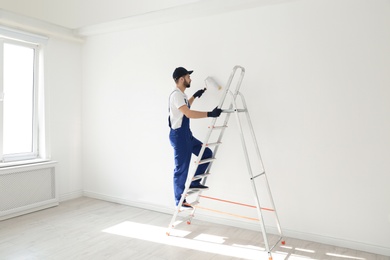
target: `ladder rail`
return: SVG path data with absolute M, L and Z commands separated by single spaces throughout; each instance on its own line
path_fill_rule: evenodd
M 265 246 L 267 252 L 270 253 L 270 251 L 266 229 L 262 212 L 261 211 L 261 207 L 256 186 L 253 177 L 251 162 L 250 161 L 245 139 L 243 130 L 239 114 L 237 110 L 237 106 L 236 101 L 234 98 L 232 101 L 233 107 L 236 111 L 235 113 L 241 141 L 244 154 L 248 172 L 249 176 L 251 180 L 251 184 L 254 194 L 254 198 L 257 208 L 256 208 L 259 218 Z M 246 109 L 245 105 L 243 109 Z
M 240 69 L 241 71 L 238 81 L 236 85 L 236 89 L 235 89 L 234 93 L 238 93 L 239 90 L 244 76 L 245 74 L 245 70 L 242 66 L 238 66 L 238 65 L 234 67 L 232 72 L 231 72 L 230 76 L 226 85 L 226 88 L 224 93 L 220 100 L 220 102 L 218 106 L 220 108 L 222 108 L 224 102 L 228 93 L 232 82 L 237 70 Z
M 245 113 L 247 119 L 248 125 L 251 135 L 253 141 L 255 145 L 256 154 L 258 159 L 259 160 L 264 171 L 265 173 L 265 170 L 259 147 L 257 141 L 256 137 L 252 123 L 249 113 L 244 96 L 243 97 L 242 93 L 239 93 L 240 98 L 242 103 L 246 110 Z
M 236 92 L 237 94 L 239 89 L 242 81 L 245 74 L 245 69 L 241 66 L 236 65 L 233 69 L 227 83 L 226 88 L 224 94 L 221 98 L 218 107 L 222 108 L 223 105 L 227 95 L 230 91 L 229 90 L 232 82 L 237 70 L 240 69 L 241 71 L 240 77 L 236 86 Z M 221 143 L 222 138 L 226 129 L 227 124 L 230 118 L 230 114 L 227 114 L 224 121 L 222 125 L 223 128 L 219 131 L 221 131 L 217 140 L 217 143 Z M 211 127 L 208 132 L 204 141 L 203 144 L 206 144 L 210 138 L 213 130 L 216 130 Z M 219 146 L 216 146 L 213 152 L 213 156 L 214 156 L 218 153 Z M 217 122 L 218 118 L 213 118 L 211 125 L 211 126 L 215 126 L 216 122 Z M 213 163 L 214 162 L 210 162 L 208 168 L 206 172 L 208 173 L 208 172 L 211 167 Z M 202 182 L 203 186 L 206 182 L 208 177 L 205 177 Z M 200 153 L 199 156 L 203 155 L 203 153 Z M 199 195 L 196 200 L 197 202 L 199 198 Z M 230 108 L 231 110 L 232 105 L 231 103 Z M 194 169 L 194 172 L 196 172 L 196 169 Z
M 221 143 L 222 138 L 226 129 L 226 127 L 224 127 L 220 129 L 220 133 L 218 139 L 217 138 L 217 143 Z M 209 133 L 202 146 L 206 147 L 206 145 L 205 145 L 208 141 L 210 137 L 212 132 L 215 129 L 211 128 L 209 129 Z M 197 208 L 198 207 L 194 207 L 188 219 L 187 223 L 190 222 L 191 222 Z M 223 126 L 226 126 L 228 121 L 229 121 L 230 115 L 231 114 L 227 114 L 224 121 Z M 218 151 L 219 147 L 219 145 L 214 148 L 213 155 L 214 159 Z M 201 196 L 202 192 L 200 191 L 196 197 L 195 202 L 198 202 Z M 211 161 L 208 166 L 206 173 L 208 173 L 210 168 L 212 167 L 213 161 Z M 205 185 L 208 177 L 204 177 L 202 181 L 202 185 Z M 217 120 L 217 118 L 215 118 L 212 125 L 215 125 L 215 123 Z M 195 172 L 198 166 L 196 166 L 194 170 L 194 175 L 195 173 Z M 199 156 L 201 154 L 200 152 Z
M 245 69 L 243 67 L 239 66 L 235 66 L 229 78 L 228 82 L 226 86 L 226 90 L 220 100 L 219 106 L 217 107 L 222 108 L 223 105 L 225 100 L 228 93 L 232 93 L 229 90 L 237 69 L 241 69 L 240 79 L 239 80 L 239 84 L 241 84 L 243 78 L 245 73 Z M 226 128 L 228 122 L 230 118 L 230 114 L 227 114 L 224 120 L 222 126 L 224 127 L 219 131 L 221 131 L 218 137 L 217 142 L 220 143 L 224 135 Z M 214 129 L 211 127 L 209 130 L 204 143 L 207 143 L 210 137 L 212 132 Z M 219 146 L 218 146 L 214 148 L 213 154 L 214 156 L 218 153 Z M 214 126 L 218 119 L 219 118 L 213 118 L 211 126 Z M 207 177 L 203 180 L 202 184 L 204 185 L 207 179 Z M 212 161 L 209 165 L 208 169 L 210 169 L 212 164 Z M 232 103 L 229 107 L 230 110 L 232 107 Z M 239 89 L 239 86 L 237 86 L 236 89 Z
M 266 172 L 263 162 L 258 144 L 254 130 L 250 116 L 246 103 L 244 96 L 240 93 L 239 93 L 241 100 L 241 101 L 243 105 L 246 109 L 245 115 L 246 115 L 248 126 L 251 133 L 252 139 L 255 145 L 255 146 L 257 157 L 260 162 L 264 173 Z M 269 198 L 270 198 L 271 206 L 274 210 L 277 228 L 281 237 L 283 235 L 280 223 L 275 204 L 273 198 L 270 186 L 266 174 L 263 174 L 265 178 L 266 185 Z

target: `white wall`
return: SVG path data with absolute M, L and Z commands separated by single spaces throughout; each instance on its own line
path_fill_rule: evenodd
M 283 229 L 287 235 L 390 255 L 390 193 L 389 184 L 390 130 L 390 50 L 390 3 L 384 0 L 371 1 L 365 0 L 319 1 L 299 0 L 284 4 L 268 6 L 155 26 L 88 37 L 83 50 L 82 136 L 83 186 L 86 195 L 168 212 L 173 208 L 172 174 L 173 166 L 173 152 L 168 140 L 167 111 L 168 96 L 174 84 L 171 78 L 173 69 L 178 66 L 194 69 L 192 86 L 187 93 L 191 94 L 203 86 L 203 80 L 210 75 L 224 85 L 233 67 L 236 63 L 247 68 L 242 90 L 246 97 Z M 231 123 L 213 170 L 214 176 L 209 178 L 209 195 L 253 204 L 236 127 Z M 192 108 L 200 110 L 211 110 L 218 101 L 218 93 L 210 89 Z M 193 134 L 203 140 L 209 119 L 192 121 Z M 80 120 L 68 114 L 66 123 Z M 236 213 L 242 209 L 228 209 Z M 236 220 L 244 226 L 246 222 Z M 60 143 L 68 144 L 66 139 Z
M 48 129 L 51 153 L 51 158 L 59 163 L 56 168 L 59 178 L 59 195 L 61 200 L 64 200 L 77 197 L 82 195 L 81 159 L 81 92 L 82 74 L 81 57 L 82 43 L 73 41 L 64 40 L 59 38 L 51 37 L 45 49 L 45 69 L 46 85 L 48 105 Z

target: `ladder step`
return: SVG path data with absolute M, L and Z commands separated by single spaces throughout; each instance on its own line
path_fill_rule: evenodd
M 209 190 L 209 188 L 205 189 L 189 188 L 186 194 L 186 196 L 189 196 L 200 193 L 200 192 Z
M 252 177 L 251 180 L 256 179 L 254 178 L 260 177 L 260 176 L 265 174 L 265 171 L 263 171 L 263 172 L 257 175 Z
M 224 129 L 222 128 L 227 128 L 227 125 L 220 126 L 216 126 L 212 125 L 214 126 L 208 126 L 208 128 L 212 128 L 213 130 Z
M 211 143 L 203 144 L 204 146 L 209 147 L 217 146 L 223 143 L 221 142 L 214 142 L 216 143 Z
M 206 187 L 201 188 L 195 187 L 191 188 L 190 186 L 189 190 L 192 191 L 205 191 L 210 189 L 206 186 Z
M 201 190 L 195 190 L 189 189 L 186 195 L 187 196 L 188 196 L 199 193 Z
M 200 164 L 198 165 L 208 163 L 213 161 L 217 158 L 210 158 L 202 160 L 200 160 L 199 162 L 197 161 L 194 162 L 196 163 Z
M 195 201 L 189 204 L 194 207 L 195 206 L 199 204 L 199 201 Z
M 206 173 L 204 174 L 200 174 L 193 177 L 192 180 L 193 181 L 201 179 L 205 177 L 207 177 L 212 173 Z
M 223 112 L 221 113 L 231 113 L 240 112 L 238 113 L 243 112 L 247 112 L 247 109 L 226 109 L 221 111 Z

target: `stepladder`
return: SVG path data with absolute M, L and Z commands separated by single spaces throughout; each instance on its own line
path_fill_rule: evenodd
M 224 203 L 228 203 L 253 208 L 256 212 L 257 218 L 250 218 L 234 214 L 227 214 L 230 215 L 253 220 L 259 225 L 263 240 L 261 245 L 267 253 L 270 260 L 272 259 L 272 250 L 280 243 L 284 245 L 283 235 L 267 176 L 264 166 L 248 109 L 244 96 L 240 91 L 245 73 L 245 68 L 241 66 L 235 66 L 232 71 L 222 93 L 218 107 L 222 109 L 222 115 L 218 118 L 213 118 L 210 124 L 200 152 L 194 162 L 194 166 L 188 174 L 183 194 L 174 212 L 166 233 L 170 236 L 172 229 L 175 228 L 179 215 L 185 214 L 186 223 L 190 225 L 197 209 L 203 210 L 207 208 L 201 206 L 201 200 L 210 199 Z M 202 194 L 206 190 L 200 189 L 194 189 L 190 187 L 193 181 L 201 179 L 202 186 L 206 184 L 207 178 L 211 177 L 211 169 L 215 161 L 225 133 L 232 115 L 236 118 L 238 134 L 242 147 L 242 152 L 246 167 L 247 175 L 243 174 L 244 170 L 239 173 L 235 178 L 249 178 L 249 183 L 252 190 L 254 199 L 252 204 L 244 203 L 209 197 Z M 274 220 L 273 228 L 274 238 L 276 232 L 276 238 L 271 242 L 268 235 L 268 225 L 265 223 L 270 219 Z M 206 148 L 214 149 L 212 158 L 202 159 L 204 153 Z M 206 163 L 209 165 L 204 173 L 196 174 L 198 166 Z M 190 203 L 191 207 L 184 209 L 183 204 L 189 197 L 193 197 Z M 211 209 L 207 209 L 215 212 L 219 213 L 221 212 Z M 223 157 L 217 160 L 223 161 Z

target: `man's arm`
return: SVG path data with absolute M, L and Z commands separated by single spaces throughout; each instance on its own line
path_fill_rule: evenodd
M 179 110 L 188 118 L 198 118 L 215 117 L 219 117 L 222 112 L 222 111 L 220 108 L 216 107 L 212 110 L 213 111 L 207 112 L 191 110 L 185 105 L 184 105 L 179 108 Z
M 188 100 L 190 105 L 190 107 L 197 96 L 199 99 L 206 90 L 206 88 L 202 89 L 201 89 L 195 92 L 193 96 Z
M 195 98 L 193 95 L 192 97 L 188 99 L 188 101 L 190 105 L 191 106 L 193 102 L 195 99 Z M 179 107 L 179 109 L 180 109 L 180 108 Z
M 192 110 L 189 109 L 187 105 L 184 105 L 179 108 L 179 110 L 188 118 L 204 118 L 208 117 L 207 112 Z M 193 97 L 189 99 L 190 104 L 191 102 L 190 100 L 192 99 L 193 102 Z

